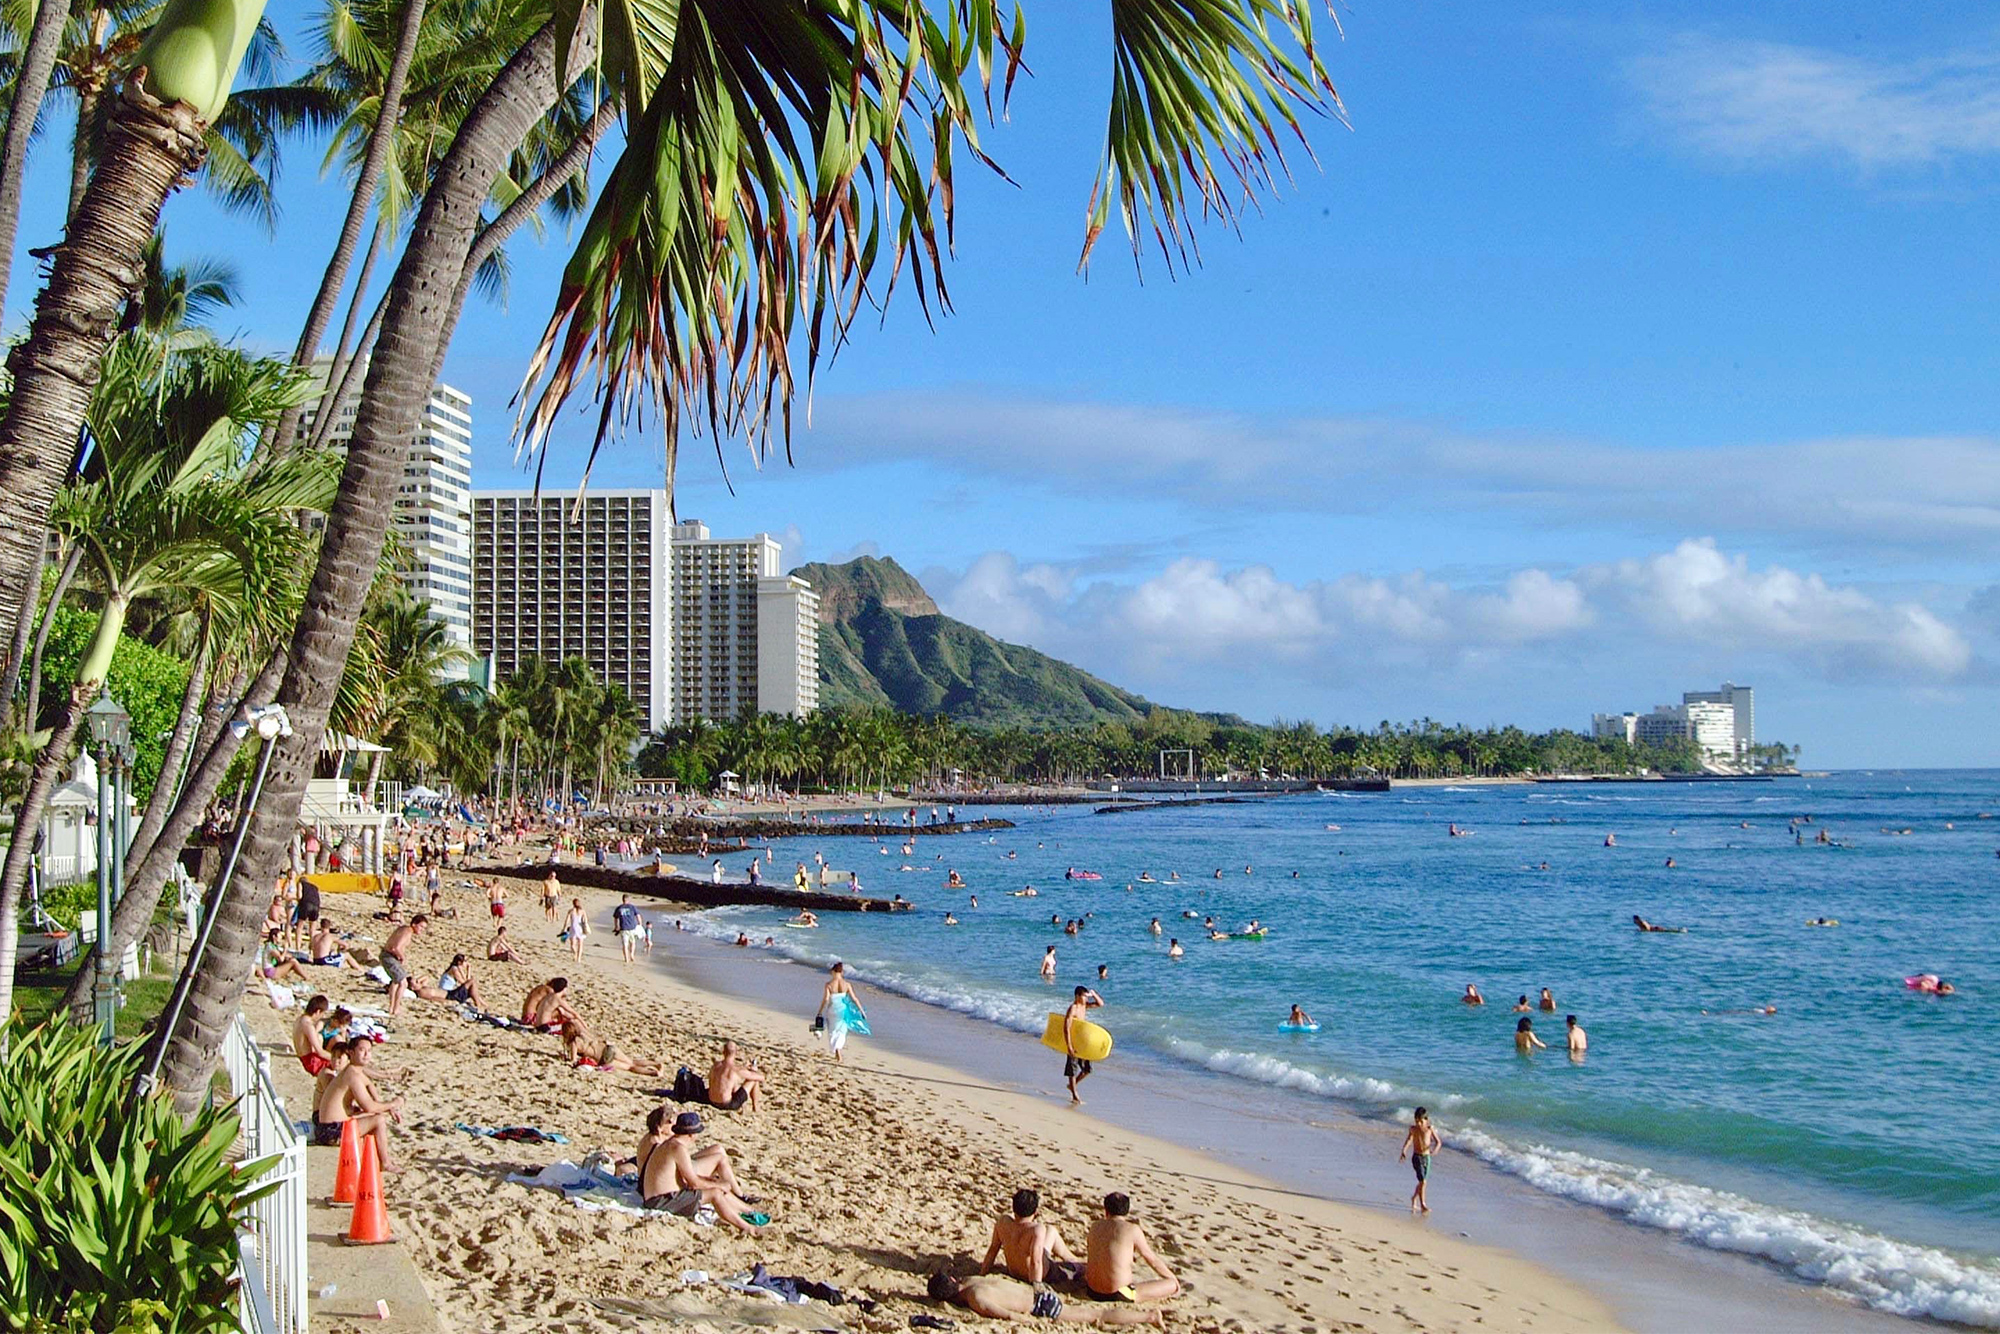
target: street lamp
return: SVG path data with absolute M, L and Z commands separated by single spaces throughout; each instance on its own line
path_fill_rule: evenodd
M 93 990 L 93 1013 L 104 1045 L 111 1045 L 114 1036 L 117 999 L 115 966 L 109 957 L 114 855 L 122 860 L 123 848 L 115 846 L 121 822 L 113 810 L 112 772 L 130 746 L 130 715 L 107 693 L 100 693 L 84 715 L 95 756 L 97 773 L 97 918 L 95 980 Z

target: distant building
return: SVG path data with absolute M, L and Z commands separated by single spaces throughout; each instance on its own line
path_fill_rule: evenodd
M 715 539 L 702 521 L 691 519 L 673 525 L 671 551 L 672 722 L 677 725 L 700 720 L 730 719 L 751 711 L 803 716 L 818 706 L 817 595 L 805 581 L 781 575 L 782 545 L 766 532 L 742 539 Z
M 1594 739 L 1622 740 L 1628 744 L 1636 743 L 1638 714 L 1629 711 L 1622 713 L 1598 713 L 1593 715 L 1591 733 Z
M 1707 701 L 1679 705 L 1662 705 L 1634 719 L 1634 740 L 1640 744 L 1659 746 L 1693 740 L 1706 760 L 1730 761 L 1736 756 L 1734 711 L 1730 706 Z
M 394 528 L 408 550 L 399 572 L 405 587 L 443 624 L 452 643 L 461 650 L 472 648 L 472 516 L 471 461 L 473 428 L 470 396 L 440 381 L 433 389 L 407 456 L 395 499 Z M 331 410 L 336 414 L 326 436 L 330 447 L 344 452 L 352 431 L 366 368 L 365 357 L 350 380 L 351 390 Z M 309 440 L 315 429 L 317 409 L 307 408 L 295 438 Z M 310 368 L 323 387 L 330 372 L 332 358 L 317 357 Z
M 1687 705 L 1704 704 L 1719 704 L 1728 706 L 1732 712 L 1732 755 L 1739 760 L 1747 760 L 1755 744 L 1754 707 L 1754 692 L 1751 687 L 1741 686 L 1725 681 L 1719 690 L 1683 692 L 1683 703 Z
M 671 720 L 671 683 L 668 495 L 663 489 L 612 489 L 586 492 L 578 512 L 576 497 L 519 490 L 480 491 L 474 495 L 474 649 L 490 658 L 495 685 L 504 684 L 528 658 L 540 657 L 553 665 L 571 656 L 582 656 L 601 680 L 622 686 L 643 712 L 648 730 L 662 730 Z

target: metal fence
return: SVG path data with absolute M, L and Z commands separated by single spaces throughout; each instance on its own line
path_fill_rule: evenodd
M 246 1159 L 277 1159 L 253 1185 L 262 1186 L 277 1180 L 279 1188 L 255 1203 L 240 1245 L 244 1275 L 242 1323 L 248 1334 L 308 1334 L 306 1140 L 297 1131 L 271 1081 L 266 1055 L 259 1049 L 245 1022 L 238 1016 L 223 1042 L 222 1058 L 242 1126 L 241 1138 Z

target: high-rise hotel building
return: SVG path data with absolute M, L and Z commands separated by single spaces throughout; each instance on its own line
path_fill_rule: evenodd
M 399 571 L 403 583 L 443 626 L 455 647 L 472 649 L 472 502 L 471 479 L 472 424 L 470 396 L 441 382 L 434 387 L 407 455 L 395 502 L 393 526 L 407 551 Z M 341 402 L 332 409 L 336 415 L 326 437 L 330 447 L 344 452 L 352 429 L 366 367 L 365 357 Z M 314 434 L 317 409 L 309 407 L 303 417 L 296 438 L 304 442 Z M 332 362 L 324 355 L 315 360 L 311 369 L 323 387 Z
M 675 723 L 733 718 L 749 711 L 804 716 L 818 704 L 818 594 L 803 580 L 780 573 L 782 545 L 766 532 L 744 539 L 715 539 L 698 519 L 674 525 L 672 547 L 673 714 Z
M 748 711 L 803 715 L 818 701 L 818 596 L 805 581 L 779 573 L 782 546 L 766 533 L 745 539 L 714 539 L 699 521 L 670 524 L 665 490 L 591 490 L 578 511 L 576 497 L 519 490 L 477 492 L 474 497 L 474 648 L 491 657 L 494 683 L 504 682 L 528 658 L 584 657 L 601 679 L 621 684 L 645 712 L 649 731 L 703 719 L 730 719 Z
M 474 650 L 490 657 L 496 686 L 512 676 L 526 659 L 540 657 L 553 666 L 570 657 L 582 657 L 602 680 L 620 685 L 641 708 L 649 731 L 661 730 L 672 722 L 668 547 L 671 526 L 665 490 L 592 489 L 578 502 L 574 494 L 515 490 L 478 491 L 473 497 L 474 561 Z

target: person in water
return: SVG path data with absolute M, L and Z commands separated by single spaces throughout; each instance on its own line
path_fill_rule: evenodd
M 1177 959 L 1183 957 L 1185 952 L 1177 938 L 1171 938 L 1168 953 L 1168 958 Z
M 1544 1012 L 1553 1013 L 1556 1009 L 1556 1004 L 1550 989 L 1545 987 L 1540 990 L 1539 1008 Z
M 1574 1059 L 1582 1059 L 1587 1052 L 1588 1044 L 1587 1034 L 1574 1014 L 1566 1016 L 1567 1044 L 1568 1053 Z
M 1518 997 L 1517 1003 L 1513 1008 L 1513 1012 L 1520 1013 L 1528 1012 L 1532 1008 L 1527 995 L 1524 994 Z
M 1415 1109 L 1412 1124 L 1406 1133 L 1399 1151 L 1399 1162 L 1408 1156 L 1414 1169 L 1416 1182 L 1411 1199 L 1411 1210 L 1427 1214 L 1430 1210 L 1427 1201 L 1427 1185 L 1434 1154 L 1442 1145 L 1441 1137 L 1432 1125 L 1426 1107 L 1419 1106 Z
M 1528 1054 L 1535 1050 L 1546 1049 L 1546 1045 L 1533 1031 L 1532 1019 L 1524 1016 L 1517 1023 L 1515 1035 L 1515 1044 L 1517 1052 L 1521 1054 Z
M 1290 1012 L 1286 1023 L 1300 1027 L 1309 1027 L 1313 1025 L 1313 1021 L 1307 1013 L 1295 1002 L 1290 1008 Z
M 1636 928 L 1641 932 L 1674 933 L 1678 932 L 1681 928 L 1672 928 L 1654 924 L 1637 914 L 1633 914 L 1632 920 Z
M 1465 992 L 1461 999 L 1463 1004 L 1470 1006 L 1481 1006 L 1485 1005 L 1485 999 L 1475 984 L 1467 983 Z

